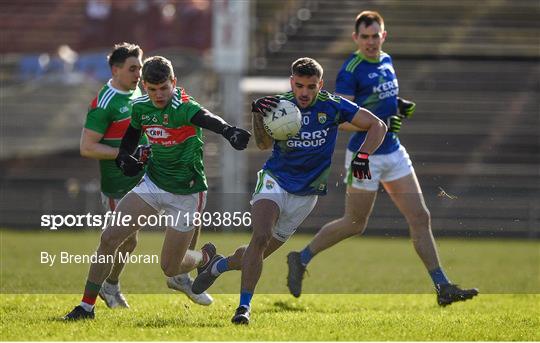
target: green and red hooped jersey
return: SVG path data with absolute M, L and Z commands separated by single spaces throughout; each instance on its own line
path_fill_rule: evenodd
M 147 175 L 160 188 L 168 192 L 176 194 L 191 194 L 204 191 L 208 189 L 203 162 L 203 150 L 202 129 L 191 124 L 191 119 L 202 107 L 181 88 L 176 88 L 171 99 L 165 108 L 161 109 L 155 107 L 147 95 L 134 100 L 131 123 L 134 128 L 142 129 L 152 147 L 152 155 L 147 166 Z
M 131 101 L 136 98 L 141 96 L 141 91 L 137 88 L 135 91 L 125 92 L 113 88 L 110 81 L 104 85 L 95 98 L 90 103 L 84 127 L 88 129 L 104 135 L 99 143 L 114 147 L 119 147 L 123 136 L 130 123 L 131 117 L 132 105 Z M 100 160 L 101 191 L 106 195 L 112 198 L 121 198 L 135 186 L 144 174 L 144 171 L 134 177 L 128 177 L 124 175 L 116 165 L 114 160 Z M 147 139 L 143 135 L 140 144 L 147 144 Z

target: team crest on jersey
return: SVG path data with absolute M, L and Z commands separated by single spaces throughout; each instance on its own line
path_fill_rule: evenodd
M 320 112 L 316 115 L 318 116 L 318 120 L 320 124 L 324 124 L 327 120 L 327 116 L 326 113 L 322 112 Z
M 122 107 L 119 109 L 120 114 L 121 113 L 125 113 L 129 111 L 129 108 L 126 106 Z
M 270 190 L 274 188 L 274 181 L 270 180 L 267 180 L 266 183 L 266 189 Z
M 163 125 L 167 125 L 169 122 L 169 118 L 168 114 L 164 114 L 163 117 Z

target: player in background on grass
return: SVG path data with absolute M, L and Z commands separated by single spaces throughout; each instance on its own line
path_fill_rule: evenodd
M 118 148 L 124 133 L 130 122 L 132 105 L 131 100 L 141 96 L 138 86 L 142 64 L 143 51 L 138 45 L 123 43 L 115 45 L 108 57 L 108 63 L 113 77 L 102 88 L 90 104 L 80 141 L 80 150 L 81 156 L 99 160 L 102 204 L 105 211 L 114 211 L 120 199 L 137 184 L 144 174 L 143 169 L 136 176 L 126 177 L 116 166 L 114 160 L 118 154 Z M 119 278 L 125 264 L 117 259 L 113 266 L 111 272 L 103 283 L 99 295 L 110 308 L 122 307 L 129 308 L 128 304 L 120 289 Z M 132 253 L 137 245 L 137 233 L 129 237 L 118 249 L 118 253 Z M 147 144 L 146 136 L 142 136 L 139 143 Z
M 457 301 L 470 299 L 478 294 L 478 289 L 461 289 L 450 281 L 442 269 L 432 233 L 430 214 L 426 206 L 418 180 L 406 149 L 401 145 L 397 135 L 401 126 L 401 119 L 408 118 L 413 114 L 415 107 L 414 103 L 398 97 L 398 84 L 391 57 L 380 49 L 388 33 L 384 29 L 384 20 L 377 12 L 364 11 L 357 16 L 352 37 L 358 49 L 343 65 L 337 76 L 336 93 L 370 110 L 383 120 L 388 121 L 389 130 L 383 142 L 370 158 L 372 180 L 359 180 L 352 177 L 350 165 L 352 157 L 367 137 L 365 132 L 357 132 L 351 137 L 348 147 L 345 165 L 349 172 L 344 216 L 325 225 L 302 251 L 289 253 L 287 260 L 289 268 L 288 277 L 288 286 L 291 293 L 296 297 L 300 296 L 304 273 L 307 265 L 315 255 L 347 238 L 364 232 L 376 198 L 378 188 L 380 182 L 408 222 L 414 248 L 427 269 L 436 289 L 438 305 L 445 306 Z M 353 131 L 359 131 L 354 127 L 345 123 L 342 128 Z
M 230 270 L 242 270 L 240 302 L 231 321 L 236 324 L 248 324 L 250 319 L 251 299 L 261 274 L 264 259 L 283 245 L 314 208 L 319 195 L 325 195 L 327 191 L 327 181 L 338 130 L 338 125 L 343 122 L 349 122 L 367 131 L 366 141 L 359 147 L 352 164 L 354 176 L 362 179 L 370 177 L 368 156 L 379 146 L 386 132 L 386 125 L 371 113 L 350 101 L 322 90 L 323 82 L 323 69 L 319 63 L 313 59 L 305 57 L 292 62 L 290 82 L 292 91 L 275 97 L 264 97 L 254 101 L 252 105 L 254 134 L 258 148 L 264 150 L 273 146 L 272 154 L 258 173 L 258 178 L 252 200 L 252 215 L 253 233 L 249 245 L 238 248 L 233 255 L 226 257 L 215 255 L 204 270 L 195 279 L 192 290 L 198 294 L 209 288 L 220 274 Z M 296 104 L 302 113 L 302 125 L 300 131 L 296 136 L 285 141 L 274 141 L 264 129 L 262 120 L 268 110 L 276 106 L 280 99 L 288 100 Z
M 143 85 L 148 94 L 133 101 L 131 121 L 122 139 L 115 162 L 125 176 L 138 176 L 144 165 L 133 156 L 141 136 L 145 132 L 151 145 L 152 153 L 149 159 L 145 174 L 140 183 L 118 202 L 117 211 L 132 217 L 127 226 L 112 224 L 104 230 L 96 253 L 98 262 L 91 264 L 82 300 L 64 319 L 69 320 L 94 319 L 94 305 L 103 282 L 110 273 L 112 266 L 110 258 L 125 241 L 139 230 L 139 216 L 147 217 L 162 212 L 180 220 L 165 228 L 165 236 L 160 259 L 162 270 L 166 276 L 173 277 L 204 266 L 216 254 L 215 247 L 210 243 L 204 245 L 200 251 L 188 250 L 195 228 L 185 215 L 190 214 L 189 218 L 193 218 L 194 213 L 200 213 L 205 206 L 207 185 L 202 156 L 203 150 L 202 127 L 222 135 L 238 151 L 246 148 L 251 134 L 243 129 L 230 126 L 223 119 L 203 108 L 180 87 L 176 87 L 177 81 L 170 61 L 160 55 L 146 59 L 142 68 Z
M 118 154 L 118 148 L 125 132 L 130 123 L 132 108 L 131 101 L 142 95 L 138 87 L 141 73 L 143 51 L 138 45 L 125 43 L 115 45 L 108 57 L 108 61 L 111 71 L 112 77 L 102 88 L 90 104 L 85 124 L 81 134 L 80 147 L 81 156 L 99 160 L 100 170 L 102 204 L 105 211 L 114 211 L 120 199 L 138 183 L 144 174 L 144 170 L 132 177 L 125 176 L 115 164 L 114 160 Z M 124 268 L 125 262 L 116 259 L 110 274 L 104 282 L 99 294 L 109 308 L 129 308 L 128 302 L 120 290 L 119 277 Z M 192 301 L 204 305 L 210 305 L 214 299 L 206 293 L 196 295 L 191 291 L 192 281 L 188 274 L 182 274 L 172 278 L 167 278 L 168 287 L 184 292 Z M 133 252 L 137 244 L 137 233 L 133 233 L 119 248 L 118 252 L 125 254 Z M 149 152 L 146 135 L 142 135 L 135 156 L 144 159 Z M 191 243 L 190 250 L 195 248 L 199 234 L 198 228 Z

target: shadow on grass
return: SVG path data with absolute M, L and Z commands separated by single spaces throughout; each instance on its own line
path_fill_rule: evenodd
M 278 312 L 303 312 L 307 311 L 307 308 L 300 304 L 294 302 L 276 301 L 275 301 L 272 307 L 266 309 L 262 309 L 261 312 L 273 313 Z
M 47 321 L 50 322 L 65 323 L 69 325 L 75 325 L 83 323 L 88 324 L 95 323 L 96 321 L 92 319 L 71 320 L 65 320 L 64 317 L 66 315 L 60 315 L 58 316 L 51 316 L 47 317 Z

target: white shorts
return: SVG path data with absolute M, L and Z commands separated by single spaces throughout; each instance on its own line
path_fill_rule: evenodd
M 317 195 L 300 196 L 289 193 L 280 187 L 278 183 L 266 171 L 262 170 L 258 172 L 258 177 L 255 192 L 250 203 L 252 205 L 259 200 L 264 199 L 270 200 L 276 203 L 280 210 L 280 213 L 277 222 L 272 231 L 274 238 L 282 242 L 286 241 L 294 234 L 298 227 L 307 217 L 316 205 L 318 197 Z
M 404 147 L 401 145 L 399 149 L 389 154 L 373 155 L 369 156 L 369 164 L 372 180 L 359 180 L 355 178 L 348 172 L 345 182 L 355 188 L 370 191 L 377 191 L 379 186 L 379 182 L 388 182 L 393 181 L 410 174 L 414 171 L 409 155 Z M 345 168 L 348 171 L 352 160 L 353 152 L 347 149 L 345 159 Z
M 156 210 L 160 214 L 169 215 L 173 217 L 173 225 L 169 226 L 178 231 L 183 232 L 191 231 L 194 227 L 192 223 L 195 213 L 202 213 L 206 203 L 206 191 L 192 194 L 185 195 L 175 194 L 165 191 L 160 188 L 145 174 L 143 178 L 136 187 L 130 191 L 135 193 Z
M 121 198 L 113 198 L 106 195 L 102 192 L 101 193 L 101 202 L 102 206 L 105 211 L 105 212 L 110 211 L 114 211 L 116 208 Z

